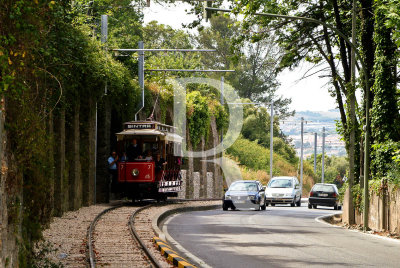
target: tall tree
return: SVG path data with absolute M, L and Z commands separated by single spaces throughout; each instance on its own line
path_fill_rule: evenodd
M 279 85 L 277 78 L 277 67 L 281 56 L 281 52 L 273 39 L 261 40 L 255 43 L 249 42 L 245 42 L 235 49 L 233 40 L 240 37 L 240 29 L 237 22 L 228 16 L 216 16 L 210 19 L 210 26 L 200 29 L 197 39 L 198 43 L 201 47 L 216 49 L 216 52 L 206 54 L 201 58 L 204 65 L 210 68 L 221 69 L 235 69 L 235 72 L 226 75 L 226 81 L 230 83 L 237 91 L 240 96 L 262 104 L 269 105 L 270 101 L 274 98 L 274 104 L 281 117 L 286 117 L 294 114 L 288 107 L 292 100 L 277 95 L 276 92 Z
M 329 92 L 336 98 L 341 117 L 341 129 L 346 141 L 347 149 L 349 149 L 349 133 L 352 128 L 356 129 L 356 141 L 360 140 L 359 118 L 349 127 L 349 114 L 346 110 L 346 104 L 351 94 L 350 85 L 351 81 L 350 64 L 350 57 L 351 47 L 343 38 L 330 29 L 311 22 L 300 20 L 287 20 L 271 17 L 257 16 L 253 13 L 262 12 L 280 14 L 288 14 L 311 18 L 330 24 L 349 37 L 351 32 L 351 4 L 347 1 L 336 0 L 324 1 L 272 1 L 252 1 L 244 0 L 234 2 L 234 8 L 246 16 L 242 24 L 242 39 L 262 40 L 269 39 L 272 33 L 277 36 L 277 42 L 282 49 L 284 54 L 280 62 L 279 69 L 296 67 L 301 61 L 305 60 L 317 65 L 323 63 L 328 64 L 330 72 L 325 72 L 325 66 L 317 72 L 331 77 L 332 87 Z M 355 156 L 359 159 L 359 146 L 357 146 Z M 254 25 L 258 26 L 259 31 L 251 31 Z M 357 179 L 359 169 L 355 168 L 355 175 Z M 359 110 L 357 102 L 355 110 Z M 269 32 L 263 29 L 271 29 Z
M 387 174 L 388 165 L 392 162 L 392 155 L 391 148 L 382 151 L 379 145 L 391 141 L 400 142 L 399 109 L 398 103 L 399 95 L 396 86 L 396 67 L 398 63 L 398 55 L 393 37 L 393 27 L 388 26 L 388 21 L 385 15 L 385 10 L 384 6 L 388 4 L 388 1 L 382 0 L 377 0 L 375 3 L 377 7 L 375 10 L 375 21 L 376 29 L 374 35 L 374 41 L 376 45 L 376 57 L 374 69 L 375 78 L 375 82 L 373 86 L 374 97 L 371 116 L 372 135 L 374 139 L 372 168 L 373 174 L 381 177 Z

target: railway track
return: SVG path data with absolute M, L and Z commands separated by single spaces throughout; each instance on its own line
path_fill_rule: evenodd
M 166 265 L 160 264 L 156 257 L 148 249 L 142 236 L 138 235 L 136 220 L 137 215 L 142 211 L 154 205 L 150 203 L 127 204 L 123 203 L 107 209 L 98 214 L 89 227 L 87 237 L 87 244 L 89 259 L 89 264 L 91 268 L 98 267 L 166 267 Z M 147 232 L 149 236 L 153 236 L 151 228 L 149 229 L 148 225 L 144 224 L 141 228 L 140 233 Z
M 89 264 L 91 268 L 99 267 L 173 267 L 160 254 L 154 246 L 152 241 L 155 234 L 151 226 L 154 216 L 162 209 L 164 205 L 170 205 L 176 203 L 190 201 L 211 201 L 216 199 L 187 200 L 183 199 L 178 199 L 164 203 L 146 202 L 138 203 L 123 203 L 117 204 L 100 212 L 91 223 L 87 232 L 87 244 Z

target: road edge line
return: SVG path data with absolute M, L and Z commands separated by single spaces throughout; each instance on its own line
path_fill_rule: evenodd
M 380 239 L 393 242 L 396 243 L 400 243 L 400 240 L 398 239 L 391 238 L 378 235 L 364 232 L 360 230 L 351 229 L 345 228 L 344 227 L 332 224 L 325 221 L 324 222 L 324 218 L 327 218 L 341 213 L 335 213 L 333 214 L 320 216 L 316 218 L 315 217 L 315 221 L 320 223 L 325 224 L 329 226 L 352 232 Z
M 180 244 L 170 236 L 165 225 L 163 229 L 165 228 L 165 232 L 158 227 L 162 221 L 166 220 L 166 223 L 173 218 L 171 216 L 175 214 L 194 211 L 201 211 L 217 209 L 221 207 L 221 205 L 206 205 L 208 206 L 190 207 L 185 207 L 175 208 L 154 216 L 152 222 L 152 226 L 153 230 L 157 235 L 161 239 L 171 243 L 182 253 L 191 261 L 195 262 L 195 263 L 201 267 L 210 268 L 212 267 L 208 265 L 202 260 L 187 250 Z M 171 217 L 170 220 L 166 218 Z
M 163 226 L 163 231 L 169 242 L 174 245 L 174 247 L 188 259 L 193 262 L 197 264 L 199 267 L 206 268 L 213 268 L 210 266 L 204 261 L 187 250 L 169 234 L 168 229 L 166 225 Z M 171 216 L 164 222 L 167 223 L 171 220 L 176 216 L 180 214 L 175 214 Z

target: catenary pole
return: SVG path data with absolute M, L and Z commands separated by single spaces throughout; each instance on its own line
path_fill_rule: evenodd
M 314 133 L 314 172 L 316 175 L 316 167 L 317 151 L 317 133 Z
M 271 108 L 270 115 L 270 179 L 272 179 L 273 175 L 273 115 L 274 117 L 273 110 L 273 99 L 271 99 L 271 105 L 270 103 Z
M 139 50 L 138 67 L 138 75 L 139 87 L 140 87 L 142 91 L 141 95 L 141 99 L 142 101 L 141 106 L 139 109 L 135 114 L 135 121 L 137 121 L 137 116 L 140 111 L 144 108 L 144 50 L 143 52 L 144 46 L 143 41 L 139 41 L 138 44 L 139 49 L 143 49 L 140 51 Z
M 94 155 L 95 153 L 94 160 L 94 170 L 95 168 L 94 177 L 94 204 L 96 204 L 97 188 L 97 145 L 98 129 L 97 131 L 98 125 L 98 104 L 96 100 L 95 109 L 95 150 Z M 108 36 L 108 15 L 101 15 L 101 42 L 104 46 L 106 44 Z M 107 83 L 106 81 L 105 88 L 105 94 L 107 91 Z
M 324 166 L 325 150 L 325 127 L 323 127 L 322 132 L 322 173 L 321 182 L 324 183 Z
M 224 76 L 221 76 L 221 85 L 220 90 L 221 88 L 220 97 L 220 102 L 223 107 L 224 103 Z M 223 141 L 223 129 L 221 129 L 221 144 Z
M 300 183 L 301 191 L 300 191 L 302 194 L 303 182 L 303 146 L 304 148 L 303 144 L 304 128 L 304 119 L 305 118 L 301 117 L 301 145 L 300 168 Z

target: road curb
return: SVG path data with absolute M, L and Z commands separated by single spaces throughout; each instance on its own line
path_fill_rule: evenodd
M 152 224 L 153 231 L 157 234 L 158 237 L 154 237 L 153 240 L 156 245 L 158 249 L 160 249 L 162 255 L 163 255 L 175 265 L 179 268 L 183 268 L 186 267 L 191 268 L 196 267 L 188 262 L 186 259 L 179 256 L 176 251 L 175 251 L 169 246 L 167 237 L 164 233 L 159 227 L 162 222 L 169 217 L 175 214 L 180 213 L 195 211 L 210 210 L 214 209 L 221 208 L 221 205 L 206 205 L 208 206 L 188 207 L 183 207 L 171 209 L 164 212 L 153 217 Z
M 191 264 L 185 259 L 179 256 L 176 251 L 172 250 L 168 243 L 158 237 L 154 237 L 153 240 L 157 247 L 160 251 L 162 255 L 166 257 L 168 261 L 172 262 L 171 263 L 179 268 L 195 268 L 197 267 Z
M 209 210 L 216 209 L 221 207 L 221 205 L 207 205 L 209 206 L 189 207 L 185 207 L 175 208 L 164 212 L 160 214 L 155 216 L 152 221 L 152 228 L 159 238 L 166 241 L 167 240 L 164 233 L 163 232 L 159 227 L 160 223 L 170 216 L 174 214 L 185 212 L 196 211 Z
M 332 224 L 326 221 L 326 219 L 327 219 L 339 214 L 343 214 L 340 212 L 336 212 L 338 213 L 335 213 L 327 215 L 320 216 L 315 218 L 315 221 L 320 223 L 328 225 L 332 227 L 338 228 L 342 228 L 342 227 Z

